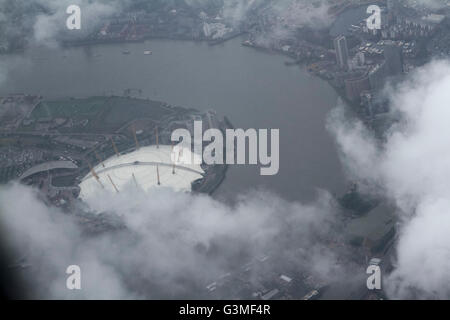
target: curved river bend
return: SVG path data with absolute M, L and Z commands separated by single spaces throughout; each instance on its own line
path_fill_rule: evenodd
M 166 102 L 170 104 L 206 110 L 213 109 L 220 115 L 226 115 L 237 128 L 280 129 L 280 170 L 278 175 L 269 177 L 259 176 L 259 166 L 231 166 L 224 182 L 214 196 L 231 200 L 240 193 L 256 188 L 266 188 L 290 200 L 310 201 L 319 187 L 338 193 L 343 191 L 345 181 L 333 139 L 325 128 L 326 115 L 336 104 L 338 97 L 334 90 L 325 82 L 296 67 L 286 67 L 282 56 L 265 53 L 241 46 L 239 38 L 217 46 L 209 46 L 204 43 L 167 40 L 154 40 L 143 43 L 103 45 L 89 47 L 60 49 L 36 48 L 21 55 L 1 56 L 0 60 L 8 66 L 8 75 L 0 87 L 0 94 L 19 92 L 41 94 L 47 98 L 64 97 L 83 97 L 95 95 L 112 94 L 120 95 L 128 88 L 141 89 L 143 97 Z M 151 50 L 154 55 L 144 55 L 144 50 Z M 129 55 L 122 54 L 125 49 L 131 51 Z

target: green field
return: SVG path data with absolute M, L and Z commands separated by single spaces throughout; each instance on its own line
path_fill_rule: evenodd
M 85 99 L 73 99 L 54 101 L 42 101 L 33 111 L 30 118 L 36 120 L 50 118 L 70 118 L 76 121 L 89 120 L 89 124 L 82 130 L 85 132 L 113 132 L 134 119 L 147 118 L 158 120 L 172 112 L 170 109 L 163 107 L 160 102 L 122 97 L 94 97 Z M 24 130 L 31 130 L 33 128 L 23 127 Z
M 134 119 L 138 119 L 144 117 L 148 117 L 154 119 L 159 119 L 171 112 L 167 109 L 162 107 L 160 102 L 149 101 L 136 99 L 116 98 L 111 100 L 109 104 L 109 111 L 106 116 L 104 120 L 107 124 L 113 125 L 122 124 L 126 123 Z
M 52 118 L 62 118 L 85 119 L 91 119 L 97 116 L 107 108 L 106 99 L 102 98 L 88 98 L 90 99 L 76 100 L 52 101 L 45 101 L 40 103 L 33 111 L 31 115 L 31 119 Z

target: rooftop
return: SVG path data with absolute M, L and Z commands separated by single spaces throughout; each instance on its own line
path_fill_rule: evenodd
M 183 154 L 183 157 L 175 157 L 172 146 L 163 145 L 159 146 L 152 146 L 142 147 L 135 151 L 117 156 L 115 155 L 94 167 L 92 172 L 82 179 L 80 186 L 81 189 L 80 198 L 86 200 L 94 196 L 104 189 L 113 192 L 119 192 L 125 188 L 138 187 L 147 190 L 156 187 L 169 187 L 176 191 L 180 191 L 191 192 L 191 183 L 197 180 L 203 178 L 204 171 L 199 164 L 192 164 L 184 160 L 193 158 L 198 159 L 199 157 L 186 148 L 179 148 Z
M 37 165 L 32 167 L 23 173 L 20 178 L 22 180 L 35 174 L 42 172 L 59 169 L 76 169 L 79 167 L 70 161 L 50 161 L 52 162 L 48 162 Z

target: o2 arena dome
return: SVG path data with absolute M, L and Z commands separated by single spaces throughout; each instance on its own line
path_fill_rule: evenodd
M 113 192 L 119 192 L 127 188 L 136 187 L 147 191 L 153 188 L 167 187 L 177 191 L 186 192 L 190 192 L 192 183 L 197 180 L 202 179 L 205 173 L 199 164 L 198 158 L 201 157 L 193 153 L 189 148 L 185 148 L 178 146 L 174 147 L 165 145 L 153 145 L 140 148 L 132 152 L 124 154 L 118 154 L 111 157 L 91 168 L 90 173 L 84 177 L 79 185 L 81 190 L 79 196 L 82 200 L 86 200 L 96 196 L 100 192 L 106 190 Z

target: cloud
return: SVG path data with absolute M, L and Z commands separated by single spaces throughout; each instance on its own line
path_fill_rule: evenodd
M 329 6 L 325 0 L 320 0 L 312 2 L 309 0 L 272 0 L 268 1 L 262 0 L 223 0 L 219 6 L 222 18 L 228 23 L 234 26 L 237 26 L 246 21 L 251 19 L 251 15 L 258 14 L 260 19 L 262 18 L 271 20 L 271 28 L 270 37 L 285 39 L 293 34 L 297 28 L 306 26 L 311 28 L 318 29 L 328 26 L 333 22 L 328 12 Z M 204 8 L 210 5 L 210 0 L 185 0 L 188 5 L 197 8 Z
M 237 24 L 242 22 L 246 19 L 250 11 L 263 2 L 262 0 L 225 0 L 222 10 L 224 19 L 231 22 L 233 24 Z
M 25 66 L 23 65 L 29 66 L 31 62 L 26 58 L 21 56 L 9 56 L 7 60 L 8 61 L 0 60 L 0 88 L 1 90 L 2 86 L 8 78 L 8 77 L 14 70 L 14 69 L 19 65 Z
M 318 1 L 314 2 L 302 0 L 284 0 L 282 1 L 275 1 L 273 4 L 273 9 L 275 13 L 285 25 L 298 27 L 307 26 L 313 28 L 322 28 L 330 25 L 332 21 L 330 16 L 328 13 L 329 5 L 324 1 Z
M 163 189 L 148 193 L 137 191 L 130 185 L 130 190 L 115 194 L 104 193 L 88 205 L 97 212 L 108 212 L 121 217 L 126 229 L 88 237 L 72 216 L 48 207 L 39 198 L 36 191 L 20 185 L 14 184 L 1 188 L 0 193 L 0 222 L 9 244 L 18 255 L 25 254 L 31 267 L 25 270 L 27 283 L 33 290 L 30 295 L 39 298 L 125 299 L 154 298 L 205 298 L 205 286 L 225 273 L 235 270 L 259 256 L 266 255 L 277 258 L 276 268 L 282 268 L 287 260 L 294 261 L 296 267 L 303 268 L 324 279 L 332 279 L 341 273 L 337 272 L 336 257 L 320 240 L 329 237 L 335 226 L 335 209 L 330 196 L 324 192 L 320 194 L 316 203 L 309 205 L 287 202 L 273 195 L 260 191 L 243 196 L 233 205 L 227 205 L 207 196 L 178 193 Z M 82 290 L 77 292 L 65 289 L 66 267 L 73 264 L 80 265 L 82 272 Z
M 360 179 L 371 182 L 396 202 L 401 220 L 397 267 L 387 281 L 389 295 L 398 298 L 417 297 L 449 297 L 450 287 L 448 280 L 448 272 L 450 264 L 450 237 L 448 231 L 450 227 L 450 129 L 448 125 L 450 96 L 450 63 L 446 61 L 434 61 L 410 74 L 405 81 L 390 91 L 390 97 L 393 113 L 400 115 L 400 120 L 386 134 L 383 142 L 378 142 L 362 124 L 356 121 L 352 123 L 338 109 L 331 120 L 331 129 L 336 135 L 343 157 L 343 163 L 347 163 L 350 171 Z
M 27 42 L 33 42 L 40 45 L 56 46 L 64 33 L 67 32 L 66 25 L 66 20 L 68 17 L 66 10 L 69 5 L 79 5 L 82 12 L 82 29 L 77 32 L 76 36 L 86 36 L 95 29 L 102 20 L 120 12 L 124 9 L 128 1 L 114 0 L 97 0 L 93 1 L 89 0 L 0 0 L 0 6 L 4 11 L 0 13 L 0 38 L 5 38 L 13 50 L 16 46 L 21 47 L 17 42 L 22 43 L 25 37 Z
M 254 40 L 259 44 L 265 46 L 270 46 L 279 41 L 287 40 L 298 37 L 298 31 L 302 28 L 309 28 L 315 30 L 319 30 L 327 27 L 331 25 L 333 21 L 332 17 L 328 14 L 329 4 L 325 1 L 320 0 L 313 2 L 305 0 L 281 0 L 270 2 L 267 8 L 262 14 L 266 20 L 270 20 L 270 27 L 261 34 Z
M 194 8 L 203 9 L 211 7 L 218 9 L 220 16 L 228 23 L 234 26 L 238 25 L 245 21 L 248 17 L 249 12 L 265 2 L 265 0 L 220 0 L 216 1 L 206 0 L 185 0 L 186 4 Z
M 24 34 L 31 32 L 26 39 L 40 45 L 57 46 L 60 39 L 70 37 L 84 37 L 90 34 L 105 19 L 125 12 L 132 6 L 136 7 L 140 2 L 134 2 L 127 0 L 0 0 L 0 7 L 6 7 L 5 14 L 0 14 L 0 24 L 4 23 L 4 30 L 9 42 L 14 42 L 18 39 L 23 39 Z M 272 21 L 267 35 L 259 41 L 283 40 L 292 36 L 296 32 L 298 27 L 323 28 L 332 22 L 328 12 L 329 4 L 324 0 L 313 1 L 307 0 L 228 0 L 185 0 L 185 4 L 195 9 L 215 12 L 220 16 L 227 25 L 236 28 L 246 21 L 251 20 L 257 13 L 260 19 L 263 16 Z M 67 7 L 72 4 L 79 5 L 82 11 L 82 27 L 80 31 L 68 33 L 66 29 Z M 18 15 L 22 19 L 16 19 Z
M 82 23 L 80 33 L 85 36 L 89 34 L 98 24 L 102 23 L 102 19 L 106 18 L 121 12 L 122 6 L 119 1 L 108 1 L 70 0 L 34 0 L 43 8 L 45 13 L 37 15 L 34 25 L 34 39 L 38 44 L 57 45 L 57 41 L 62 33 L 66 31 L 66 20 L 68 17 L 66 10 L 69 5 L 76 5 L 80 6 L 82 17 Z

